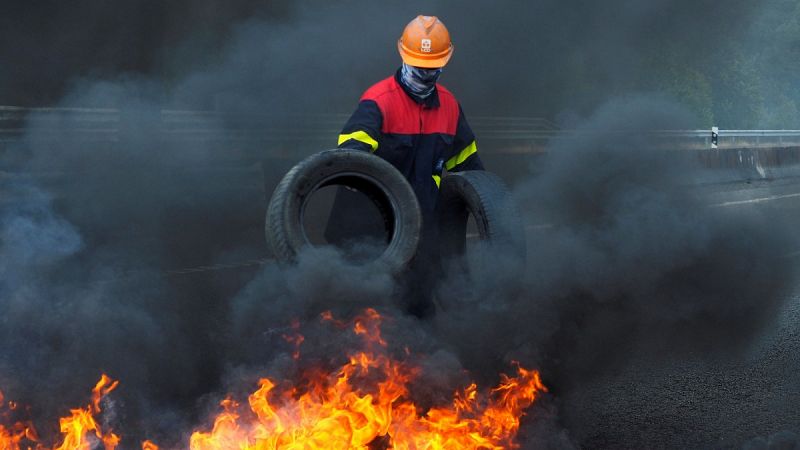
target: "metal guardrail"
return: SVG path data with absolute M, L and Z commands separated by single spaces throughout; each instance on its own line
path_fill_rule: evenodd
M 10 106 L 0 106 L 0 144 L 16 142 L 26 135 L 26 131 L 36 130 L 28 136 L 40 140 L 69 140 L 117 142 L 139 134 L 156 135 L 157 139 L 165 141 L 261 143 L 303 141 L 334 142 L 349 114 L 318 114 L 271 116 L 267 115 L 251 115 L 206 111 L 168 110 L 123 110 L 107 108 L 29 108 Z M 510 152 L 526 152 L 541 149 L 554 138 L 563 139 L 579 138 L 599 133 L 591 130 L 561 130 L 552 122 L 546 119 L 533 117 L 488 117 L 478 116 L 470 118 L 471 125 L 481 141 L 497 141 L 506 143 Z M 718 130 L 718 148 L 735 148 L 800 146 L 800 130 Z M 665 130 L 641 132 L 653 138 L 657 146 L 668 146 L 685 149 L 707 149 L 712 147 L 711 130 Z M 625 134 L 633 131 L 618 131 Z

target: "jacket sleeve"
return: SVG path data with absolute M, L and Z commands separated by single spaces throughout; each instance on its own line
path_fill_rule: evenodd
M 371 100 L 361 100 L 356 110 L 345 125 L 338 139 L 338 148 L 348 148 L 374 152 L 378 149 L 381 139 L 382 115 L 375 101 Z
M 484 166 L 477 152 L 477 148 L 475 136 L 467 121 L 460 105 L 459 106 L 459 116 L 453 146 L 453 153 L 445 162 L 445 169 L 449 172 L 456 172 L 466 170 L 484 170 Z

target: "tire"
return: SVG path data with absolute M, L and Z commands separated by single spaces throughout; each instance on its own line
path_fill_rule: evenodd
M 524 230 L 518 209 L 511 199 L 505 183 L 495 174 L 485 171 L 466 171 L 447 174 L 441 182 L 438 217 L 440 246 L 441 255 L 444 261 L 453 260 L 464 255 L 466 250 L 468 216 L 472 215 L 476 224 L 479 238 L 493 260 L 509 262 L 512 267 L 523 267 L 526 260 L 526 242 Z
M 385 250 L 373 263 L 387 267 L 393 273 L 398 273 L 406 268 L 415 255 L 420 238 L 422 219 L 419 205 L 415 193 L 403 175 L 389 163 L 378 157 L 360 150 L 336 149 L 317 153 L 300 162 L 286 174 L 274 191 L 267 210 L 265 231 L 267 240 L 275 256 L 280 262 L 289 263 L 294 262 L 301 249 L 311 246 L 303 226 L 303 218 L 306 205 L 314 192 L 324 187 L 334 185 L 345 186 L 363 192 L 375 205 L 381 214 L 388 237 L 388 244 Z

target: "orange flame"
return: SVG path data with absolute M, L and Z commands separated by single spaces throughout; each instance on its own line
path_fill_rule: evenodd
M 159 450 L 158 446 L 152 442 L 148 440 L 145 440 L 142 444 L 142 450 Z
M 118 386 L 118 381 L 112 380 L 104 373 L 92 391 L 92 403 L 85 408 L 73 409 L 70 417 L 60 418 L 60 430 L 63 435 L 63 442 L 54 450 L 91 450 L 94 443 L 91 434 L 102 441 L 106 450 L 114 450 L 119 443 L 119 437 L 113 433 L 103 433 L 99 425 L 94 419 L 94 415 L 101 412 L 100 404 L 101 400 Z
M 9 427 L 0 422 L 0 450 L 15 450 L 20 448 L 20 442 L 27 440 L 36 442 L 37 435 L 31 424 L 22 422 L 17 422 Z M 9 413 L 14 411 L 17 407 L 16 403 L 12 401 L 5 402 L 5 395 L 0 390 L 0 416 L 4 421 L 8 419 Z
M 380 333 L 381 316 L 371 308 L 353 322 L 352 331 L 363 338 L 368 350 L 353 353 L 339 370 L 330 374 L 306 374 L 309 379 L 308 388 L 301 394 L 293 385 L 281 390 L 271 379 L 260 379 L 258 390 L 249 396 L 249 411 L 242 412 L 235 401 L 227 399 L 222 402 L 223 410 L 216 418 L 209 432 L 196 431 L 190 438 L 190 450 L 217 450 L 230 449 L 253 450 L 282 449 L 369 449 L 378 444 L 396 449 L 492 449 L 515 448 L 514 439 L 524 412 L 546 388 L 542 383 L 538 372 L 518 367 L 516 377 L 503 376 L 500 384 L 487 395 L 481 395 L 474 384 L 455 394 L 453 405 L 423 411 L 408 399 L 409 384 L 418 373 L 418 369 L 390 358 L 385 350 L 386 344 Z M 322 319 L 332 321 L 332 315 L 326 312 Z
M 104 434 L 93 416 L 102 412 L 100 405 L 102 399 L 118 386 L 118 382 L 111 379 L 104 373 L 92 391 L 92 402 L 85 408 L 72 409 L 69 416 L 61 418 L 59 421 L 62 440 L 61 444 L 52 447 L 53 450 L 91 450 L 97 442 L 102 442 L 105 450 L 114 450 L 118 445 L 120 440 L 118 436 L 110 432 Z M 38 434 L 32 424 L 23 422 L 19 422 L 8 428 L 0 424 L 0 450 L 20 450 L 24 448 L 42 450 L 49 448 L 39 442 Z M 9 401 L 9 409 L 13 410 L 17 405 Z M 2 404 L 2 395 L 0 395 L 0 404 Z M 21 445 L 25 441 L 27 445 Z
M 296 319 L 291 322 L 291 329 L 295 332 L 292 334 L 283 334 L 282 337 L 288 342 L 294 345 L 295 349 L 292 355 L 293 359 L 298 360 L 300 357 L 300 347 L 304 341 L 305 337 L 297 331 L 300 327 L 300 322 Z
M 258 389 L 248 397 L 247 409 L 230 397 L 221 402 L 222 411 L 215 417 L 211 431 L 195 431 L 189 439 L 190 450 L 367 449 L 472 449 L 495 450 L 519 447 L 514 440 L 524 413 L 546 389 L 537 371 L 525 369 L 517 365 L 515 377 L 502 375 L 498 387 L 482 393 L 474 383 L 455 394 L 451 405 L 424 410 L 409 399 L 410 384 L 418 375 L 421 369 L 388 356 L 387 343 L 381 336 L 381 323 L 383 319 L 377 311 L 368 309 L 350 324 L 335 320 L 329 311 L 321 317 L 338 327 L 350 329 L 363 340 L 365 349 L 348 354 L 348 361 L 330 374 L 315 368 L 303 374 L 303 387 L 288 382 L 278 383 L 266 378 L 260 380 Z M 101 401 L 119 385 L 104 374 L 92 390 L 92 401 L 87 407 L 70 410 L 70 416 L 60 419 L 61 444 L 51 447 L 41 444 L 35 429 L 30 422 L 18 422 L 11 426 L 5 426 L 17 405 L 12 402 L 5 403 L 5 396 L 0 391 L 0 450 L 92 450 L 102 443 L 106 450 L 113 450 L 120 445 L 120 437 L 110 431 L 104 433 L 94 417 L 101 413 Z M 293 356 L 299 357 L 299 348 L 305 339 L 297 332 L 284 338 L 296 347 Z M 142 450 L 159 450 L 158 446 L 149 440 L 141 443 Z M 299 330 L 299 324 L 293 324 L 292 329 Z

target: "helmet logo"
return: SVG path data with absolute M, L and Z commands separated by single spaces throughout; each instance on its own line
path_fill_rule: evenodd
M 430 53 L 432 49 L 432 41 L 429 39 L 421 39 L 421 51 L 426 53 Z

